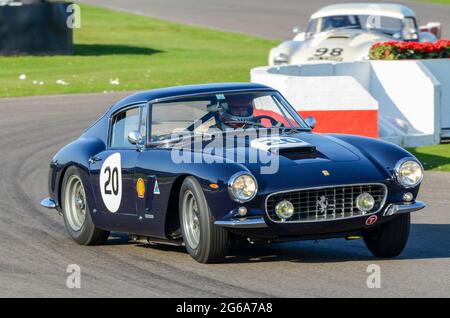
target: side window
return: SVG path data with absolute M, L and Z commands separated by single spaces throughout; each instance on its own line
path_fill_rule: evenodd
M 136 108 L 132 108 L 120 113 L 113 118 L 112 126 L 111 143 L 111 148 L 130 148 L 134 149 L 136 147 L 128 142 L 128 135 L 131 131 L 136 130 L 140 131 L 140 108 L 138 107 Z

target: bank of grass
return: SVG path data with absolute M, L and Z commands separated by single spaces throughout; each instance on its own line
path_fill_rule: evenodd
M 450 0 L 420 0 L 420 2 L 426 2 L 435 3 L 446 4 L 450 4 Z M 444 22 L 443 20 L 442 22 Z
M 253 67 L 267 64 L 267 57 L 269 50 L 277 42 L 252 36 L 172 23 L 160 20 L 90 6 L 82 5 L 82 27 L 74 32 L 75 52 L 74 56 L 28 57 L 0 57 L 0 97 L 79 93 L 111 91 L 122 91 L 146 89 L 176 85 L 210 82 L 249 81 L 249 70 Z M 110 83 L 116 79 L 120 80 L 118 86 Z M 21 74 L 27 75 L 25 80 L 18 79 Z M 60 79 L 68 85 L 56 84 Z
M 411 153 L 415 155 L 422 163 L 425 169 L 426 170 L 443 171 L 450 172 L 450 144 L 439 144 L 441 145 L 425 146 L 413 148 L 408 149 Z

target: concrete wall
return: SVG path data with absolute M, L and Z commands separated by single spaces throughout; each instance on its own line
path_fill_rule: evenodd
M 317 121 L 315 132 L 328 132 L 357 134 L 372 137 L 378 137 L 378 103 L 359 82 L 353 76 L 299 76 L 300 72 L 315 73 L 314 67 L 302 68 L 290 66 L 284 70 L 288 75 L 277 73 L 275 69 L 268 73 L 266 68 L 252 70 L 251 81 L 266 84 L 280 91 L 303 117 L 314 116 Z
M 378 133 L 381 138 L 406 146 L 413 146 L 438 143 L 443 128 L 447 128 L 450 135 L 450 58 L 441 60 L 407 61 L 370 61 L 350 63 L 305 65 L 296 65 L 256 68 L 251 71 L 251 77 L 252 81 L 265 84 L 281 91 L 300 113 L 307 111 L 342 110 L 347 111 L 354 108 L 361 110 L 366 107 L 368 111 L 373 107 L 372 99 L 378 102 Z M 349 116 L 344 124 L 345 132 L 354 133 L 353 120 Z M 327 126 L 327 132 L 342 132 L 342 127 Z M 367 135 L 362 129 L 356 134 Z M 352 78 L 358 85 L 347 79 Z

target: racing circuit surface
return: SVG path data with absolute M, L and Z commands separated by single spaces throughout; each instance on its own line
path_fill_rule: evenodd
M 341 2 L 369 2 L 382 3 L 387 2 L 404 4 L 414 10 L 419 24 L 435 21 L 443 23 L 442 36 L 450 37 L 450 5 L 422 3 L 415 1 L 393 0 L 383 0 L 361 1 L 347 0 L 343 1 L 323 0 L 228 0 L 99 0 L 82 0 L 78 2 L 105 6 L 109 8 L 123 10 L 129 12 L 161 18 L 178 22 L 200 25 L 238 32 L 248 33 L 265 37 L 284 40 L 293 38 L 292 27 L 297 26 L 304 30 L 312 13 L 324 6 Z
M 371 297 L 400 296 L 429 297 L 450 295 L 450 244 L 449 199 L 450 174 L 427 172 L 419 199 L 429 203 L 429 208 L 413 214 L 410 240 L 404 252 L 399 258 L 391 260 L 374 259 L 361 240 L 347 242 L 343 239 L 315 242 L 295 242 L 276 245 L 246 246 L 232 251 L 227 263 L 208 265 L 197 264 L 181 247 L 157 246 L 152 247 L 128 243 L 126 235 L 113 234 L 106 246 L 87 247 L 77 245 L 66 235 L 62 218 L 54 211 L 41 208 L 38 202 L 47 195 L 48 163 L 55 152 L 62 146 L 78 137 L 87 126 L 105 111 L 110 104 L 125 94 L 117 94 L 40 97 L 0 100 L 0 287 L 0 297 L 21 296 L 64 297 L 68 296 L 181 297 L 267 297 L 339 296 L 348 297 L 364 296 Z M 81 289 L 67 289 L 66 284 L 66 269 L 69 264 L 81 265 Z M 381 289 L 369 289 L 366 285 L 369 264 L 378 264 L 381 268 Z

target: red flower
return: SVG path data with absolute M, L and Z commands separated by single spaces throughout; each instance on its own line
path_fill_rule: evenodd
M 389 41 L 382 43 L 376 43 L 372 46 L 371 50 L 378 49 L 378 53 L 373 56 L 379 56 L 382 58 L 389 59 L 393 57 L 394 59 L 415 58 L 432 58 L 441 57 L 449 55 L 450 56 L 450 45 L 450 39 L 442 39 L 434 43 L 424 42 L 411 42 Z

